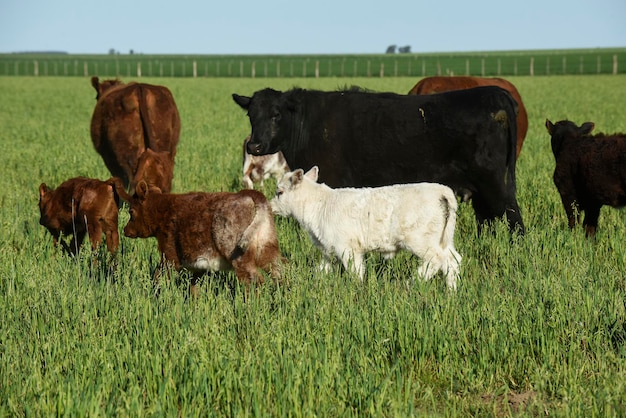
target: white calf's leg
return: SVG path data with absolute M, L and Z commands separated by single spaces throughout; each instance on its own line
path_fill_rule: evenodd
M 353 252 L 352 250 L 345 250 L 341 255 L 342 264 L 347 271 L 352 271 L 356 273 L 362 282 L 364 281 L 365 271 L 363 256 L 362 254 Z
M 457 281 L 460 274 L 460 270 L 461 256 L 452 246 L 448 250 L 448 258 L 446 262 L 444 268 L 447 270 L 443 272 L 446 276 L 446 284 L 450 290 L 456 290 L 457 286 Z

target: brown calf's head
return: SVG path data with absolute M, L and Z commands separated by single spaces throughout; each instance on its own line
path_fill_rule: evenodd
M 117 79 L 107 80 L 100 82 L 98 77 L 95 76 L 91 78 L 91 83 L 94 88 L 97 92 L 96 99 L 97 100 L 107 91 L 113 87 L 124 84 L 123 82 Z
M 158 211 L 151 207 L 151 201 L 153 197 L 161 195 L 162 191 L 158 187 L 150 186 L 143 180 L 138 183 L 134 194 L 131 196 L 126 195 L 129 205 L 129 210 L 130 218 L 124 229 L 124 235 L 131 238 L 146 238 L 154 236 L 156 224 L 154 216 L 158 216 Z
M 156 152 L 151 149 L 147 148 L 139 157 L 134 177 L 131 182 L 129 193 L 133 194 L 137 185 L 140 181 L 144 181 L 150 186 L 158 187 L 163 192 L 168 194 L 171 190 L 171 186 L 173 178 L 173 174 L 174 162 L 169 151 Z
M 61 228 L 59 223 L 59 219 L 55 215 L 60 209 L 53 198 L 53 189 L 49 188 L 45 183 L 41 183 L 39 190 L 40 199 L 39 197 L 40 220 L 39 223 L 48 229 L 55 239 L 55 243 L 59 233 L 52 231 L 57 231 Z

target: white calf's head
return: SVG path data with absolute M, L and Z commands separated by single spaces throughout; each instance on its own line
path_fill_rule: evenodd
M 274 213 L 283 216 L 289 216 L 293 214 L 294 209 L 299 206 L 306 204 L 306 201 L 312 198 L 311 188 L 305 186 L 305 183 L 312 184 L 316 184 L 318 177 L 318 167 L 314 166 L 308 172 L 304 173 L 303 169 L 297 169 L 291 172 L 284 174 L 277 186 L 275 197 L 270 201 L 271 207 Z

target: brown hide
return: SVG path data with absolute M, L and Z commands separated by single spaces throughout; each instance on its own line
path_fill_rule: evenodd
M 99 81 L 98 77 L 92 77 L 92 84 L 97 93 L 97 101 L 91 121 L 91 136 L 94 147 L 101 156 L 112 175 L 121 178 L 125 187 L 133 191 L 138 181 L 143 179 L 166 192 L 171 191 L 175 156 L 181 128 L 179 114 L 171 92 L 165 87 L 141 83 L 123 83 L 118 80 Z M 168 157 L 153 164 L 149 163 L 153 156 L 144 152 L 148 149 L 160 153 L 169 153 Z M 147 163 L 142 169 L 139 164 L 142 158 Z
M 626 134 L 621 133 L 610 135 L 601 134 L 591 135 L 595 125 L 591 122 L 587 122 L 578 127 L 573 122 L 565 120 L 554 124 L 547 119 L 545 125 L 551 137 L 551 144 L 556 163 L 553 179 L 558 190 L 568 219 L 568 227 L 573 228 L 579 221 L 580 211 L 585 213 L 583 224 L 587 237 L 595 237 L 601 206 L 606 205 L 618 208 L 626 205 Z
M 252 190 L 244 190 L 237 193 L 220 192 L 216 193 L 199 192 L 180 194 L 167 194 L 141 181 L 132 197 L 125 195 L 130 204 L 130 219 L 124 230 L 125 235 L 132 238 L 156 237 L 162 257 L 162 265 L 169 263 L 176 269 L 186 269 L 194 273 L 192 293 L 195 287 L 195 278 L 208 271 L 234 270 L 240 282 L 246 285 L 254 281 L 263 283 L 263 276 L 259 274 L 258 269 L 268 272 L 275 278 L 279 277 L 281 259 L 273 216 L 268 202 L 262 193 Z
M 40 184 L 39 191 L 40 224 L 48 229 L 56 246 L 61 235 L 73 235 L 70 245 L 61 240 L 64 250 L 70 254 L 77 254 L 87 233 L 94 251 L 99 247 L 103 232 L 106 238 L 106 244 L 109 252 L 114 253 L 119 245 L 118 222 L 119 198 L 116 190 L 121 186 L 121 180 L 117 178 L 112 178 L 106 181 L 81 177 L 77 177 L 65 181 L 55 189 L 51 189 L 44 183 Z
M 467 89 L 482 86 L 492 85 L 500 87 L 506 90 L 511 94 L 518 105 L 517 122 L 517 138 L 516 157 L 519 157 L 524 140 L 528 130 L 528 115 L 520 95 L 515 86 L 507 80 L 500 78 L 488 78 L 465 76 L 435 76 L 421 79 L 407 94 L 420 95 L 437 93 L 446 91 Z

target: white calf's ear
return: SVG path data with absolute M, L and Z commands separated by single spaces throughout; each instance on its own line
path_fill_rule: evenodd
M 317 182 L 318 178 L 319 169 L 318 166 L 314 166 L 305 174 L 307 178 L 311 179 L 312 181 Z
M 304 171 L 301 169 L 296 169 L 293 173 L 291 177 L 291 186 L 295 186 L 301 183 L 303 179 L 304 175 Z

